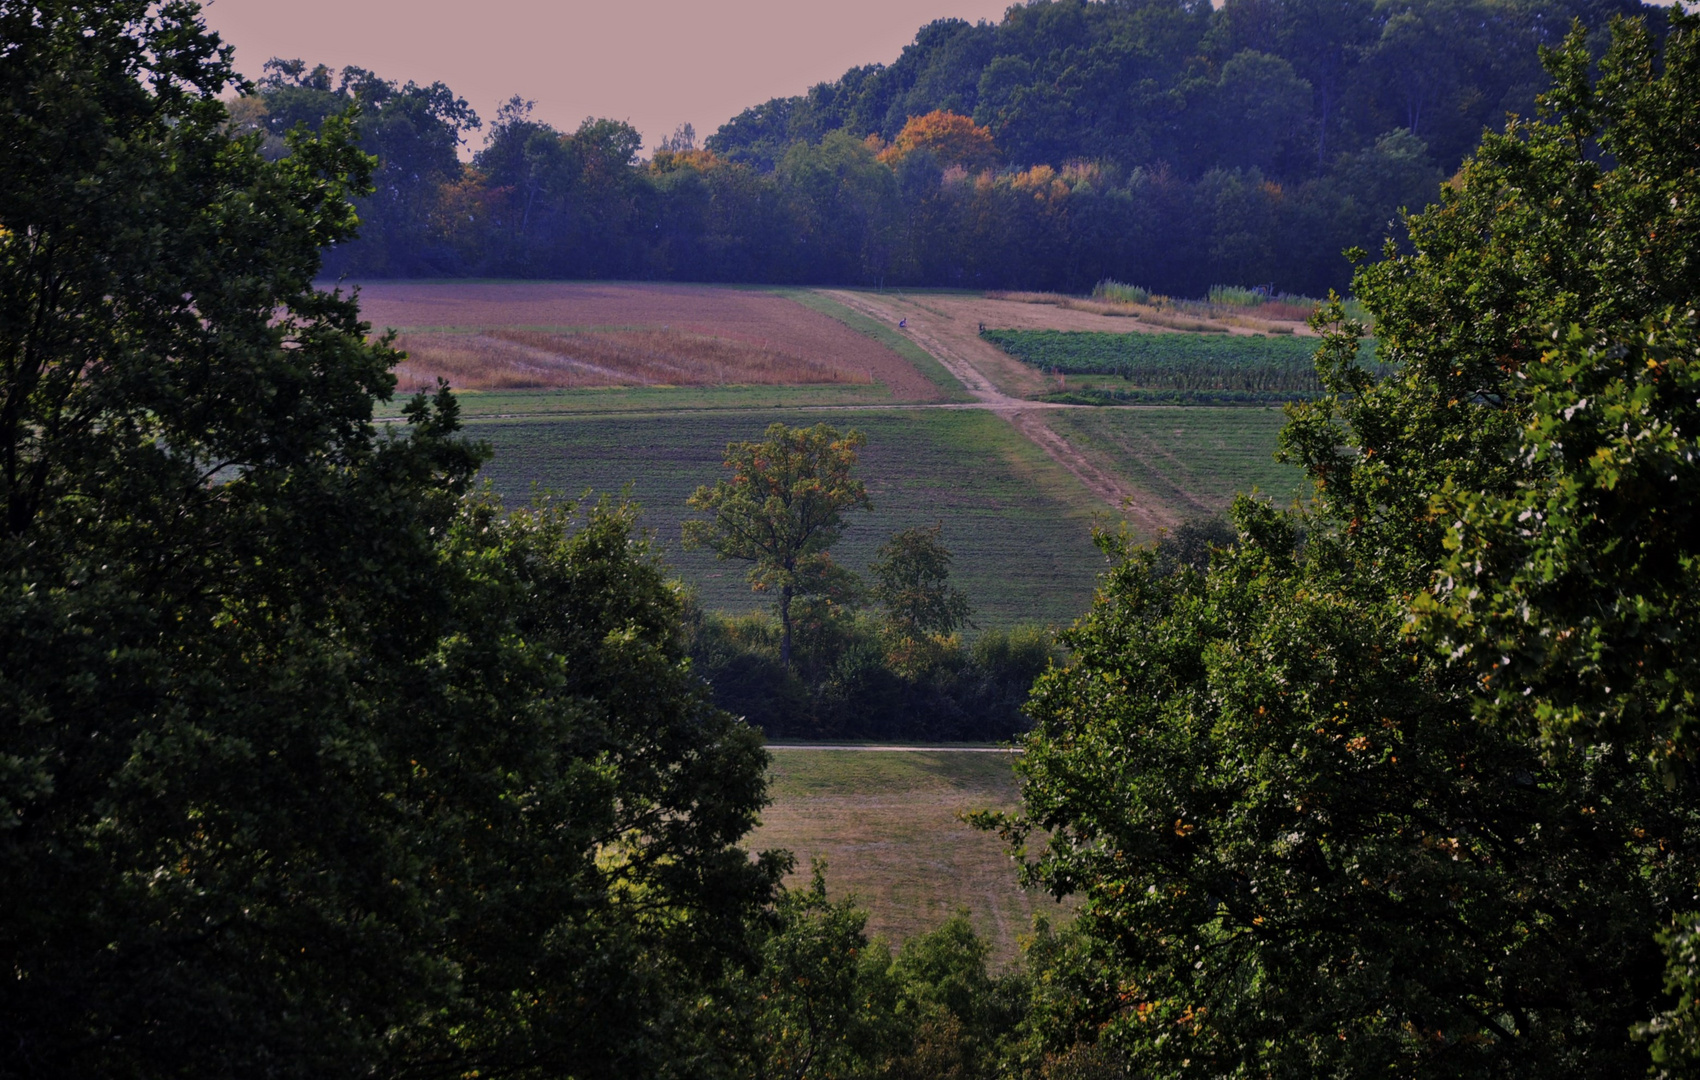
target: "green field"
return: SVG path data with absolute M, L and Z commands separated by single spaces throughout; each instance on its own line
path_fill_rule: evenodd
M 1267 404 L 1316 396 L 1322 389 L 1313 358 L 1319 341 L 1312 337 L 1088 332 L 1041 330 L 985 330 L 981 335 L 1016 359 L 1045 371 L 1084 377 L 1071 388 L 1075 396 L 1135 404 Z M 1364 362 L 1374 355 L 1372 342 Z
M 1274 461 L 1277 434 L 1287 420 L 1281 408 L 1194 407 L 1135 409 L 1083 409 L 1059 410 L 1046 414 L 1046 424 L 1092 456 L 1110 466 L 1183 517 L 1218 514 L 1228 506 L 1237 492 L 1256 490 L 1284 506 L 1304 491 L 1305 479 L 1299 468 Z
M 897 940 L 935 927 L 959 907 L 968 907 L 977 930 L 993 944 L 995 962 L 1006 962 L 1017 954 L 1017 937 L 1028 930 L 1035 911 L 1055 915 L 1062 909 L 1045 894 L 1025 892 L 1016 885 L 1016 868 L 998 837 L 971 829 L 957 815 L 974 809 L 1013 809 L 1020 804 L 1010 758 L 1006 754 L 824 750 L 774 750 L 769 789 L 773 802 L 747 844 L 753 849 L 784 848 L 798 856 L 797 876 L 805 881 L 813 856 L 826 858 L 828 890 L 834 897 L 852 893 L 870 913 L 869 931 Z
M 859 467 L 876 509 L 850 515 L 850 525 L 833 554 L 843 565 L 860 570 L 873 558 L 875 548 L 898 529 L 942 521 L 944 541 L 955 554 L 954 579 L 975 605 L 982 626 L 1031 621 L 1066 624 L 1085 610 L 1103 559 L 1090 542 L 1095 516 L 1105 511 L 1082 486 L 1003 420 L 982 410 L 692 412 L 558 416 L 506 419 L 468 418 L 468 434 L 490 443 L 497 454 L 485 473 L 511 505 L 529 500 L 534 483 L 573 496 L 588 488 L 616 493 L 629 483 L 672 564 L 712 609 L 745 610 L 767 604 L 743 583 L 744 566 L 679 550 L 679 522 L 690 514 L 683 502 L 697 486 L 717 480 L 726 443 L 757 438 L 775 418 L 794 425 L 822 422 L 863 431 L 869 439 Z

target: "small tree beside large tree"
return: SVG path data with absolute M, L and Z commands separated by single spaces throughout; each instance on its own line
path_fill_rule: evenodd
M 845 510 L 872 508 L 864 484 L 851 474 L 866 437 L 854 430 L 842 434 L 824 423 L 803 429 L 775 423 L 766 430 L 764 440 L 729 443 L 724 463 L 731 477 L 698 488 L 688 501 L 690 508 L 713 515 L 707 520 L 686 521 L 682 527 L 685 547 L 710 549 L 721 558 L 751 563 L 747 577 L 754 591 L 774 593 L 781 626 L 781 661 L 789 668 L 792 658 L 792 603 L 796 598 L 825 594 L 842 585 L 848 573 L 832 561 L 828 549 L 843 535 Z

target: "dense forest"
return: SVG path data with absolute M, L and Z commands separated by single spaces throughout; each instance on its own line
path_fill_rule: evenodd
M 1422 207 L 1482 136 L 1514 114 L 1529 116 L 1548 81 L 1538 56 L 1580 20 L 1597 51 L 1611 16 L 1640 13 L 1662 27 L 1662 11 L 1627 0 L 1230 0 L 1219 8 L 1189 0 L 1042 0 L 1012 7 L 1000 23 L 932 22 L 892 64 L 857 67 L 835 81 L 746 109 L 699 145 L 687 126 L 644 155 L 640 134 L 622 122 L 593 118 L 567 133 L 533 119 L 530 102 L 511 100 L 487 126 L 445 85 L 397 85 L 369 72 L 276 60 L 232 113 L 237 129 L 262 131 L 274 156 L 288 131 L 357 106 L 360 145 L 379 159 L 376 192 L 359 202 L 363 231 L 328 254 L 328 271 L 355 276 L 498 276 L 948 286 L 1083 291 L 1105 277 L 1192 297 L 1219 283 L 1264 284 L 1311 296 L 1346 287 L 1351 271 L 1340 252 L 1393 231 L 1400 207 Z M 483 130 L 469 164 L 456 151 Z

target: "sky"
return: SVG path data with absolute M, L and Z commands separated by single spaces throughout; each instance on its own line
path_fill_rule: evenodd
M 203 10 L 207 25 L 235 48 L 237 68 L 253 78 L 274 55 L 338 67 L 357 65 L 393 81 L 444 82 L 488 123 L 499 105 L 516 94 L 536 102 L 534 118 L 570 131 L 589 115 L 628 121 L 643 134 L 646 153 L 684 122 L 694 124 L 699 141 L 741 110 L 773 97 L 797 94 L 858 64 L 893 61 L 922 25 L 939 18 L 998 21 L 1009 0 L 599 0 L 211 0 Z

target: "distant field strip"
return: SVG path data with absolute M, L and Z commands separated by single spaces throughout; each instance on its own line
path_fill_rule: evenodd
M 539 390 L 526 389 L 456 392 L 464 418 L 512 418 L 606 414 L 650 414 L 672 411 L 749 411 L 818 407 L 889 406 L 890 394 L 878 384 L 847 384 L 680 387 L 672 386 L 575 388 Z M 399 416 L 406 397 L 399 396 L 381 411 L 384 416 Z
M 1287 420 L 1283 411 L 1276 408 L 1237 408 L 1200 406 L 1127 410 L 1086 409 L 1054 410 L 1044 414 L 1045 423 L 1085 453 L 1112 468 L 1146 493 L 1176 519 L 1219 514 L 1228 507 L 1236 493 L 1256 491 L 1283 506 L 1305 491 L 1305 479 L 1299 468 L 1274 461 L 1278 433 Z
M 679 549 L 680 521 L 690 514 L 683 503 L 696 487 L 719 479 L 724 448 L 729 441 L 756 439 L 775 418 L 794 425 L 825 421 L 840 429 L 856 427 L 869 437 L 860 468 L 875 507 L 873 514 L 850 513 L 847 532 L 832 554 L 841 564 L 860 571 L 872 560 L 875 548 L 899 529 L 941 521 L 944 540 L 954 554 L 953 582 L 967 591 L 984 626 L 1033 621 L 1066 624 L 1085 611 L 1103 560 L 1090 541 L 1097 501 L 1076 480 L 999 417 L 980 411 L 950 410 L 813 412 L 789 409 L 777 416 L 772 411 L 551 416 L 505 420 L 467 419 L 468 434 L 491 444 L 497 454 L 484 473 L 511 504 L 529 501 L 534 484 L 575 496 L 589 488 L 616 494 L 629 483 L 672 564 L 711 609 L 744 610 L 770 605 L 769 598 L 751 593 L 744 579 L 746 566 Z
M 792 384 L 873 383 L 872 373 L 816 361 L 772 346 L 724 337 L 672 329 L 642 329 L 545 331 L 513 329 L 459 332 L 411 332 L 399 335 L 396 343 L 410 358 L 397 368 L 398 390 L 405 393 L 434 386 L 439 376 L 464 389 L 500 389 L 670 385 L 674 386 Z
M 411 358 L 398 370 L 406 388 L 433 385 L 439 374 L 459 388 L 512 389 L 523 387 L 776 385 L 786 383 L 825 385 L 877 384 L 890 402 L 944 401 L 948 393 L 882 341 L 772 289 L 633 282 L 544 282 L 378 281 L 360 285 L 361 312 L 376 332 L 397 329 Z
M 1094 386 L 1096 394 L 1131 403 L 1171 403 L 1210 402 L 1254 404 L 1307 398 L 1322 392 L 1314 361 L 1317 339 L 1286 336 L 1151 334 L 989 329 L 982 336 L 1012 356 L 1041 370 L 1068 375 L 1111 376 L 1123 380 L 1124 387 Z
M 782 294 L 803 306 L 839 321 L 849 328 L 890 349 L 910 362 L 916 370 L 935 385 L 947 401 L 965 401 L 970 399 L 962 385 L 935 357 L 887 324 L 855 310 L 816 290 L 787 290 Z
M 825 858 L 829 891 L 836 896 L 853 894 L 871 914 L 869 929 L 897 941 L 935 927 L 961 906 L 968 907 L 977 930 L 992 942 L 995 962 L 1007 962 L 1017 955 L 1017 937 L 1028 930 L 1035 911 L 1057 916 L 1068 911 L 1045 894 L 1020 889 L 1015 865 L 998 837 L 971 829 L 959 816 L 969 810 L 1018 808 L 1019 795 L 1010 755 L 939 750 L 897 751 L 872 748 L 770 749 L 770 805 L 747 844 L 751 849 L 784 848 L 798 856 L 795 881 L 807 881 L 811 858 Z

